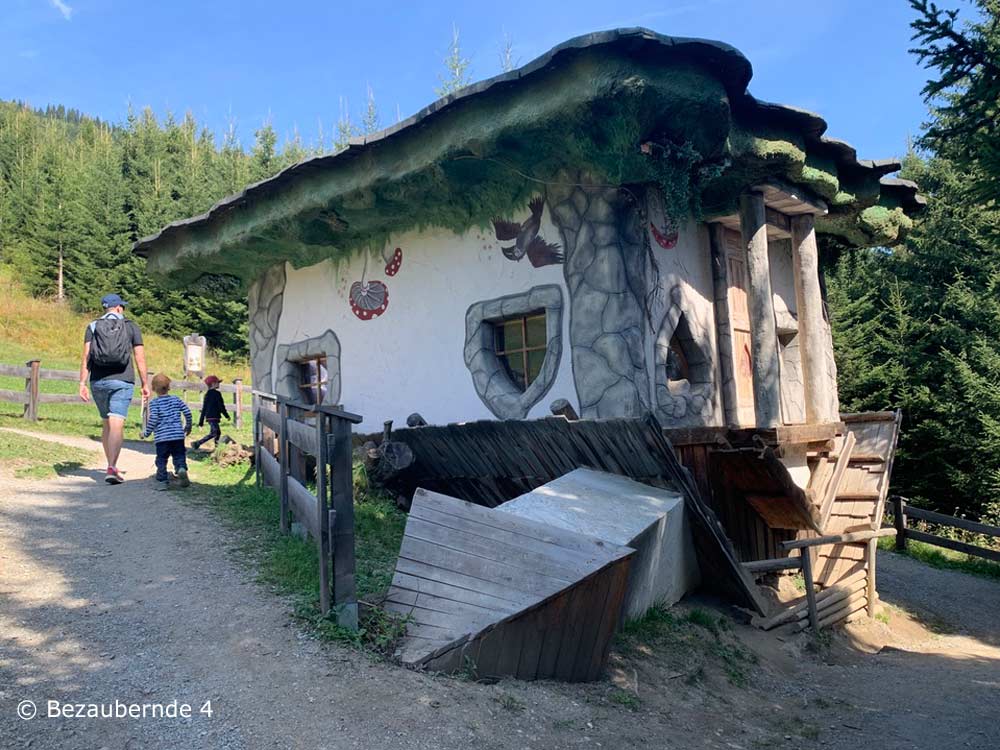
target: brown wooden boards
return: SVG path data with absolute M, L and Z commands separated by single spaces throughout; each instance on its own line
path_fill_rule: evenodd
M 407 618 L 407 633 L 396 654 L 405 665 L 446 672 L 469 670 L 481 677 L 517 676 L 523 679 L 550 677 L 571 681 L 595 679 L 601 671 L 622 606 L 632 549 L 615 545 L 505 513 L 500 513 L 454 498 L 420 489 L 416 490 L 395 573 L 385 604 L 386 609 Z
M 415 460 L 392 479 L 389 488 L 410 497 L 418 486 L 493 508 L 581 467 L 622 475 L 653 486 L 674 489 L 683 493 L 704 582 L 741 605 L 762 613 L 766 607 L 751 577 L 742 569 L 732 543 L 690 472 L 679 463 L 678 458 L 654 417 L 569 421 L 559 416 L 529 421 L 507 420 L 398 429 L 393 432 L 393 440 L 409 445 Z

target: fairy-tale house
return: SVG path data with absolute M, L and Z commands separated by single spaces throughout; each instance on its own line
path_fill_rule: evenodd
M 678 430 L 678 449 L 727 441 L 734 453 L 715 474 L 745 476 L 737 437 L 755 431 L 776 458 L 756 491 L 743 492 L 739 512 L 719 506 L 724 521 L 749 528 L 745 540 L 729 529 L 744 558 L 772 556 L 781 530 L 823 532 L 825 490 L 809 484 L 836 464 L 846 431 L 839 415 L 836 375 L 819 258 L 830 250 L 900 243 L 923 203 L 914 184 L 890 177 L 900 163 L 859 159 L 850 144 L 823 136 L 827 124 L 814 113 L 758 100 L 747 91 L 752 65 L 737 49 L 718 42 L 664 36 L 645 29 L 621 29 L 574 38 L 518 69 L 469 86 L 381 132 L 356 139 L 340 153 L 311 158 L 216 204 L 206 213 L 171 225 L 135 245 L 153 276 L 182 287 L 212 276 L 236 277 L 248 288 L 253 386 L 260 391 L 342 406 L 363 416 L 362 432 L 376 432 L 390 418 L 400 425 L 415 411 L 432 425 L 483 419 L 531 419 L 548 415 L 551 402 L 565 398 L 582 419 L 654 413 L 664 428 Z M 708 491 L 708 464 L 698 477 Z

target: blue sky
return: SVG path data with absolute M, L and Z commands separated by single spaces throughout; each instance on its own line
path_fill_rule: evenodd
M 346 2 L 335 0 L 2 0 L 0 12 L 0 98 L 25 100 L 36 106 L 60 103 L 112 121 L 123 121 L 129 101 L 136 107 L 151 106 L 157 113 L 189 111 L 221 134 L 231 117 L 244 144 L 251 143 L 254 129 L 269 115 L 282 138 L 297 128 L 306 143 L 315 142 L 321 125 L 329 137 L 343 96 L 358 121 L 368 85 L 373 89 L 384 126 L 432 101 L 454 24 L 459 28 L 464 54 L 471 58 L 474 80 L 496 74 L 505 33 L 513 41 L 515 57 L 523 64 L 563 40 L 585 32 L 622 26 L 645 26 L 662 33 L 716 39 L 735 45 L 750 59 L 755 73 L 750 88 L 757 98 L 800 106 L 821 113 L 830 125 L 828 135 L 852 142 L 864 159 L 897 156 L 905 151 L 907 137 L 918 133 L 926 111 L 919 93 L 926 76 L 908 51 L 911 13 L 906 0 L 633 0 L 629 2 L 518 0 L 502 2 Z

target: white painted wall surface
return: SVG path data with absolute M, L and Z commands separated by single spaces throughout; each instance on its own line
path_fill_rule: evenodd
M 478 396 L 464 360 L 465 318 L 468 307 L 475 302 L 523 292 L 536 285 L 557 284 L 563 289 L 563 352 L 553 387 L 529 411 L 529 419 L 548 415 L 551 401 L 565 397 L 578 409 L 578 401 L 573 383 L 568 340 L 569 302 L 561 265 L 533 268 L 526 258 L 516 262 L 503 256 L 491 228 L 470 230 L 459 236 L 445 229 L 434 228 L 398 235 L 389 244 L 389 251 L 399 246 L 403 252 L 402 266 L 396 276 L 386 277 L 380 247 L 367 258 L 367 280 L 382 280 L 387 286 L 389 303 L 385 314 L 364 322 L 351 312 L 348 295 L 350 286 L 365 274 L 365 257 L 354 257 L 338 265 L 329 260 L 303 269 L 289 268 L 277 338 L 279 346 L 318 336 L 331 328 L 341 341 L 342 403 L 345 409 L 363 415 L 364 421 L 357 429 L 364 432 L 380 431 L 383 420 L 392 419 L 397 426 L 404 426 L 407 415 L 417 411 L 431 424 L 495 418 Z M 549 242 L 561 242 L 545 208 L 540 232 Z M 517 222 L 527 217 L 527 211 L 513 217 Z

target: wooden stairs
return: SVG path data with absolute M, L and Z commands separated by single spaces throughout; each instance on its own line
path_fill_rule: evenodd
M 873 615 L 875 594 L 875 561 L 877 537 L 886 534 L 881 528 L 901 416 L 899 412 L 873 412 L 841 415 L 843 429 L 831 442 L 807 453 L 810 478 L 805 488 L 799 488 L 773 450 L 758 452 L 755 468 L 771 477 L 765 486 L 752 474 L 744 482 L 768 487 L 767 493 L 744 491 L 747 500 L 770 527 L 798 530 L 798 538 L 781 546 L 799 556 L 751 563 L 746 568 L 757 575 L 776 570 L 801 567 L 808 584 L 812 581 L 819 593 L 803 597 L 769 617 L 754 619 L 763 628 L 788 625 L 794 629 L 805 626 L 811 603 L 818 628 L 846 619 L 865 609 Z M 790 487 L 784 494 L 774 493 L 774 488 Z M 746 451 L 737 461 L 748 461 Z

